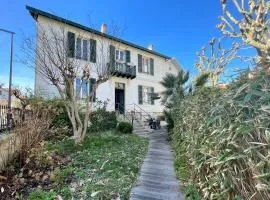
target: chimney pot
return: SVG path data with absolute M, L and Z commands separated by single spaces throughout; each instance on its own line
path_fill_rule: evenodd
M 101 33 L 106 34 L 107 34 L 107 24 L 103 23 L 101 26 Z
M 154 49 L 154 45 L 152 44 L 151 43 L 148 47 L 149 50 L 153 51 Z

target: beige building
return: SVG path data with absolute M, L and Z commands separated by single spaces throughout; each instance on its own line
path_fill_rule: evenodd
M 106 43 L 105 48 L 108 48 L 109 54 L 105 62 L 112 63 L 111 76 L 109 80 L 98 87 L 96 94 L 97 99 L 104 101 L 109 100 L 107 107 L 108 110 L 114 110 L 120 107 L 126 110 L 132 109 L 134 106 L 139 107 L 146 112 L 154 114 L 161 113 L 164 109 L 160 99 L 154 100 L 152 94 L 160 94 L 164 89 L 160 83 L 166 73 L 178 74 L 180 66 L 176 60 L 169 56 L 156 52 L 152 44 L 147 48 L 138 45 L 107 34 L 107 26 L 103 24 L 100 31 L 95 30 L 74 22 L 46 12 L 27 6 L 32 17 L 36 20 L 37 28 L 37 37 L 39 37 L 41 30 L 46 30 L 52 27 L 57 31 L 61 27 L 64 31 L 67 37 L 69 47 L 72 57 L 77 59 L 81 62 L 82 66 L 88 63 L 91 65 L 99 62 L 101 44 Z M 57 90 L 42 77 L 36 73 L 35 82 L 35 88 L 36 92 L 42 95 L 50 97 L 58 95 Z M 88 89 L 82 88 L 80 92 L 82 97 Z M 79 79 L 75 81 L 75 86 L 80 83 Z M 97 75 L 93 73 L 93 83 Z

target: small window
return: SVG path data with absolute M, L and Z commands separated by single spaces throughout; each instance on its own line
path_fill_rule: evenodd
M 125 54 L 124 50 L 116 49 L 115 52 L 115 60 L 119 62 L 124 62 L 125 60 Z
M 78 77 L 75 81 L 75 87 L 76 95 L 80 97 L 80 87 L 81 81 Z
M 76 43 L 76 57 L 77 59 L 81 59 L 82 55 L 82 49 L 81 44 L 82 46 L 81 39 L 79 38 L 77 38 Z
M 88 89 L 87 85 L 88 85 L 86 81 L 84 79 L 82 82 L 82 92 L 81 96 L 82 98 L 86 98 L 87 97 Z
M 142 57 L 142 72 L 146 73 L 150 73 L 150 59 L 146 57 Z
M 88 48 L 89 43 L 88 45 L 88 40 L 83 40 L 83 55 L 82 59 L 87 61 L 89 56 L 88 55 L 88 51 L 89 53 Z

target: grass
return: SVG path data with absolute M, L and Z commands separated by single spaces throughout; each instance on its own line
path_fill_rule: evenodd
M 81 145 L 75 145 L 73 140 L 69 139 L 65 139 L 59 142 L 51 142 L 47 144 L 48 151 L 67 156 L 72 160 L 71 164 L 68 166 L 63 166 L 55 170 L 52 175 L 55 186 L 50 192 L 50 194 L 54 192 L 62 196 L 63 199 L 115 199 L 119 197 L 121 199 L 128 199 L 130 191 L 137 178 L 139 170 L 145 155 L 148 147 L 148 140 L 131 134 L 125 135 L 121 135 L 110 132 L 100 134 L 89 135 Z M 43 193 L 39 191 L 35 193 Z

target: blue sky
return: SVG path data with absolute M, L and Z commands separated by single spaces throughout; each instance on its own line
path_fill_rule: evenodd
M 25 5 L 29 5 L 45 11 L 51 12 L 62 17 L 68 18 L 81 24 L 99 29 L 101 23 L 107 23 L 110 30 L 110 24 L 115 24 L 122 29 L 120 36 L 121 38 L 146 47 L 152 43 L 157 51 L 176 58 L 185 70 L 189 70 L 192 74 L 196 74 L 194 63 L 196 59 L 196 51 L 199 51 L 203 45 L 207 45 L 209 40 L 213 37 L 220 37 L 222 33 L 215 27 L 219 22 L 218 17 L 222 12 L 219 0 L 204 1 L 198 0 L 189 1 L 169 0 L 165 1 L 149 0 L 135 0 L 131 1 L 123 0 L 79 0 L 75 1 L 59 0 L 0 0 L 0 28 L 4 28 L 16 32 L 14 44 L 14 52 L 15 56 L 14 63 L 13 84 L 22 87 L 33 87 L 34 83 L 34 75 L 33 70 L 28 68 L 17 61 L 16 57 L 20 55 L 20 46 L 22 43 L 23 34 L 29 37 L 35 37 L 35 22 L 25 9 Z M 10 40 L 10 36 L 0 32 L 0 82 L 8 84 Z M 239 63 L 235 62 L 230 67 L 231 69 L 238 67 Z

